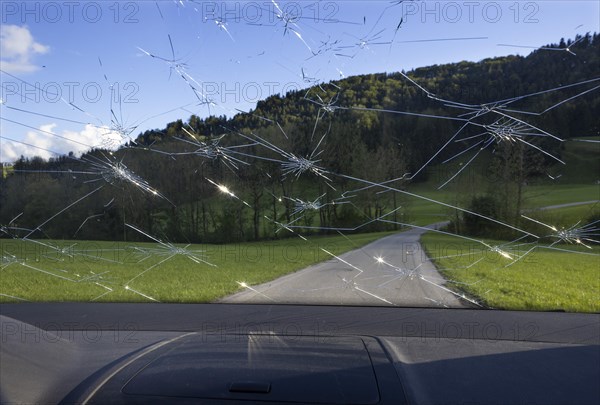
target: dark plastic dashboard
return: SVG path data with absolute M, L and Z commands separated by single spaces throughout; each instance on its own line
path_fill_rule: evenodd
M 109 304 L 37 303 L 33 304 L 4 304 L 0 306 L 2 341 L 0 353 L 0 399 L 2 403 L 224 403 L 399 404 L 600 404 L 600 315 L 456 309 L 273 305 L 191 304 Z

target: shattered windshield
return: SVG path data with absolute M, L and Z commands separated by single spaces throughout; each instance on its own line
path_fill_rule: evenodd
M 160 1 L 5 1 L 1 2 L 0 197 L 0 302 L 55 301 L 100 302 L 205 302 L 449 307 L 594 312 L 600 311 L 600 188 L 600 69 L 599 4 L 595 1 L 239 1 L 164 0 Z

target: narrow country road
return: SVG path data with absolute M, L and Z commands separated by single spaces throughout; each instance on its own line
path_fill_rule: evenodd
M 443 285 L 444 281 L 434 266 L 428 259 L 419 242 L 421 235 L 427 231 L 423 229 L 413 229 L 382 238 L 363 247 L 340 255 L 339 260 L 335 258 L 257 286 L 253 286 L 233 295 L 224 298 L 219 302 L 232 303 L 268 303 L 272 302 L 292 304 L 365 305 L 432 306 L 462 307 L 466 306 L 457 296 L 434 284 Z M 379 256 L 383 259 L 384 263 L 376 261 Z M 430 228 L 442 224 L 433 224 Z
M 430 306 L 465 307 L 470 305 L 443 287 L 445 281 L 428 258 L 419 241 L 426 229 L 411 229 L 375 241 L 359 249 L 347 252 L 329 260 L 257 286 L 252 286 L 220 300 L 225 303 L 267 303 L 349 305 L 373 305 Z M 538 208 L 544 210 L 596 203 L 597 201 L 585 201 L 548 206 Z M 425 227 L 432 228 L 442 226 L 446 223 L 438 223 Z M 376 258 L 382 258 L 384 262 L 378 262 Z

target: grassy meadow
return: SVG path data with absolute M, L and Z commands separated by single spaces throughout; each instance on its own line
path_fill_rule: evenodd
M 250 285 L 259 284 L 314 264 L 331 258 L 323 249 L 336 255 L 362 246 L 389 234 L 384 232 L 342 236 L 327 236 L 311 237 L 306 241 L 297 237 L 272 241 L 217 245 L 190 245 L 185 250 L 194 254 L 193 259 L 180 254 L 170 257 L 172 252 L 153 243 L 139 243 L 76 241 L 53 242 L 44 240 L 39 243 L 18 240 L 0 239 L 0 249 L 3 259 L 0 272 L 0 302 L 47 301 L 150 302 L 154 300 L 162 302 L 184 302 L 191 303 L 210 302 L 242 289 L 237 282 L 244 282 Z M 49 246 L 60 247 L 61 253 Z M 181 249 L 185 245 L 175 245 Z

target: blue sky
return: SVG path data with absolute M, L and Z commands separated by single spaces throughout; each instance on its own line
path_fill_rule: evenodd
M 289 89 L 304 88 L 310 85 L 301 75 L 323 82 L 358 74 L 407 70 L 417 67 L 463 60 L 475 61 L 494 56 L 529 53 L 532 49 L 497 45 L 540 46 L 579 34 L 599 31 L 600 6 L 597 1 L 402 2 L 351 1 L 339 2 L 322 1 L 280 2 L 198 2 L 165 0 L 136 2 L 13 2 L 1 2 L 2 43 L 0 80 L 2 84 L 0 161 L 10 161 L 22 154 L 48 156 L 53 152 L 81 151 L 111 141 L 111 104 L 121 125 L 132 130 L 132 138 L 145 129 L 164 128 L 166 123 L 179 118 L 186 120 L 192 113 L 203 117 L 209 114 L 232 116 L 237 109 L 248 110 L 260 99 Z M 288 27 L 276 16 L 282 12 L 296 17 Z M 176 55 L 173 63 L 149 56 L 145 52 L 167 59 L 173 59 L 169 37 Z M 202 104 L 190 84 L 201 90 Z M 557 52 L 557 57 L 572 57 L 565 53 Z M 362 38 L 368 43 L 362 49 L 359 45 Z M 410 42 L 434 39 L 444 41 Z

